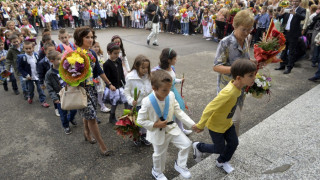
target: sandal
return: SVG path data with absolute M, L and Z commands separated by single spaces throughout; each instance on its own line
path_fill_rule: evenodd
M 84 135 L 85 141 L 89 141 L 90 144 L 94 144 L 98 142 L 93 138 L 90 139 L 92 140 L 88 140 L 88 139 L 84 133 Z
M 111 150 L 107 150 L 103 152 L 101 152 L 102 157 L 103 156 L 109 156 L 114 152 Z

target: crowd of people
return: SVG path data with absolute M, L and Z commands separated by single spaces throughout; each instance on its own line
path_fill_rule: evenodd
M 318 71 L 309 81 L 317 81 L 320 77 L 320 7 L 317 1 L 294 0 L 286 7 L 281 7 L 283 3 L 276 0 L 270 1 L 213 1 L 148 1 L 37 1 L 33 2 L 19 1 L 9 4 L 2 1 L 0 15 L 2 26 L 0 30 L 0 72 L 9 76 L 0 78 L 4 88 L 8 92 L 8 84 L 11 83 L 12 89 L 16 95 L 20 94 L 17 82 L 18 77 L 24 98 L 29 104 L 33 103 L 35 85 L 41 105 L 47 109 L 50 105 L 44 91 L 47 90 L 55 108 L 55 114 L 60 118 L 65 134 L 72 134 L 70 125 L 78 125 L 74 118 L 78 112 L 82 118 L 84 127 L 84 139 L 92 144 L 98 143 L 102 155 L 109 156 L 113 152 L 107 148 L 100 133 L 98 125 L 100 121 L 97 117 L 97 107 L 100 106 L 100 111 L 105 113 L 110 112 L 109 122 L 113 124 L 117 122 L 116 111 L 118 104 L 124 104 L 125 108 L 136 107 L 139 113 L 137 121 L 141 126 L 139 130 L 142 137 L 134 142 L 138 147 L 141 143 L 154 146 L 152 175 L 157 179 L 166 179 L 164 173 L 168 144 L 171 142 L 180 149 L 174 167 L 185 179 L 191 176 L 186 164 L 189 150 L 193 146 L 194 158 L 197 162 L 202 161 L 202 153 L 215 153 L 220 154 L 216 162 L 217 166 L 223 168 L 228 174 L 234 170 L 229 161 L 237 148 L 241 113 L 245 98 L 243 87 L 252 85 L 255 78 L 256 64 L 250 60 L 250 46 L 260 41 L 271 22 L 286 36 L 286 48 L 281 55 L 282 62 L 277 70 L 285 70 L 284 74 L 290 73 L 299 57 L 306 54 L 308 48 L 313 67 L 318 66 Z M 138 55 L 131 67 L 126 57 L 126 53 L 121 36 L 114 35 L 107 47 L 108 59 L 103 59 L 103 51 L 96 39 L 95 30 L 116 26 L 126 28 L 151 28 L 151 33 L 146 39 L 148 46 L 153 37 L 152 45 L 158 46 L 158 32 L 165 32 L 173 34 L 192 35 L 200 32 L 206 40 L 212 40 L 219 43 L 214 60 L 213 70 L 218 73 L 217 96 L 207 105 L 200 120 L 197 124 L 184 112 L 185 105 L 175 86 L 185 80 L 176 78 L 174 66 L 177 60 L 177 52 L 171 48 L 163 48 L 159 60 L 159 66 L 151 68 L 150 60 L 143 55 Z M 63 53 L 82 49 L 97 62 L 90 64 L 93 75 L 79 85 L 84 88 L 88 97 L 86 108 L 68 111 L 62 109 L 59 94 L 60 90 L 67 85 L 60 75 L 59 68 Z M 199 142 L 192 143 L 187 136 L 193 131 L 184 128 L 184 124 L 196 132 L 201 132 L 206 126 L 214 144 L 207 144 Z M 59 44 L 51 39 L 51 32 L 58 29 Z M 70 35 L 66 28 L 75 28 L 73 36 L 74 42 L 69 41 Z M 135 87 L 141 92 L 138 99 L 134 99 Z M 42 28 L 41 39 L 35 51 L 36 43 Z M 105 103 L 110 103 L 111 109 L 107 107 Z

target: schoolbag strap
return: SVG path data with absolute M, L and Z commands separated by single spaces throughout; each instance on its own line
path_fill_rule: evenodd
M 59 44 L 60 50 L 62 54 L 64 50 L 64 48 L 62 44 L 61 44 Z

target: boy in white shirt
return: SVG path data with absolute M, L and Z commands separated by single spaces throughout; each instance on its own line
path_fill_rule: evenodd
M 50 30 L 48 31 L 51 31 L 51 21 L 52 21 L 50 16 L 49 11 L 45 11 L 45 16 L 44 16 L 46 28 Z
M 26 78 L 26 82 L 28 89 L 28 103 L 32 105 L 34 94 L 34 85 L 35 83 L 39 96 L 39 100 L 42 106 L 46 108 L 48 108 L 50 105 L 46 103 L 46 97 L 43 91 L 40 86 L 39 75 L 38 77 L 37 66 L 39 61 L 39 57 L 38 56 L 34 51 L 34 46 L 33 42 L 27 41 L 25 41 L 23 47 L 25 54 L 18 55 L 17 64 L 18 62 L 18 69 L 19 71 L 22 75 L 25 80 Z
M 178 157 L 174 166 L 177 171 L 185 178 L 190 178 L 191 175 L 187 167 L 187 162 L 189 150 L 191 146 L 191 141 L 180 129 L 177 124 L 173 122 L 173 117 L 175 116 L 190 128 L 196 123 L 193 120 L 181 110 L 179 104 L 175 99 L 174 94 L 170 91 L 172 84 L 172 79 L 170 75 L 163 70 L 157 70 L 151 74 L 151 83 L 153 91 L 150 95 L 142 100 L 142 106 L 139 112 L 137 122 L 142 126 L 147 129 L 147 134 L 146 139 L 152 143 L 154 149 L 152 175 L 158 180 L 165 180 L 167 179 L 163 173 L 165 169 L 166 156 L 169 143 L 173 143 L 179 150 Z
M 52 28 L 52 30 L 57 30 L 58 28 L 57 22 L 56 19 L 56 14 L 52 8 L 51 10 L 50 17 Z

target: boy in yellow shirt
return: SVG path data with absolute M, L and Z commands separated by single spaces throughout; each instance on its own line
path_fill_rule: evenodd
M 209 133 L 212 139 L 213 144 L 207 144 L 199 142 L 194 142 L 193 145 L 194 155 L 194 159 L 199 163 L 202 159 L 202 153 L 213 153 L 220 154 L 216 162 L 216 166 L 223 168 L 228 174 L 234 170 L 228 162 L 231 158 L 235 151 L 238 145 L 238 138 L 232 120 L 233 115 L 235 111 L 237 104 L 238 97 L 241 95 L 241 89 L 246 86 L 250 86 L 253 85 L 255 78 L 256 64 L 250 60 L 244 59 L 239 59 L 232 64 L 231 68 L 231 72 L 233 80 L 229 82 L 227 86 L 221 90 L 219 94 L 208 104 L 203 112 L 201 119 L 197 124 L 192 126 L 192 129 L 198 133 L 202 131 L 205 126 L 209 129 Z

